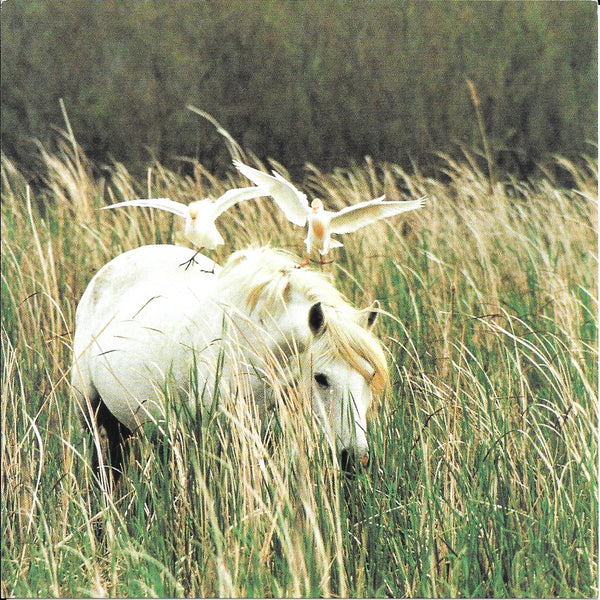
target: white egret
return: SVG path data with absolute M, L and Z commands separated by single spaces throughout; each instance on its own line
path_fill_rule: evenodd
M 197 254 L 203 249 L 213 249 L 225 243 L 215 224 L 216 219 L 233 205 L 242 201 L 268 195 L 267 191 L 255 186 L 230 190 L 215 200 L 205 199 L 192 202 L 188 205 L 165 198 L 138 199 L 118 203 L 103 207 L 103 209 L 111 209 L 130 206 L 156 208 L 170 212 L 185 219 L 184 235 L 194 246 L 197 251 L 188 262 L 188 266 L 193 262 Z
M 233 163 L 239 171 L 273 198 L 288 220 L 297 225 L 302 226 L 308 223 L 308 231 L 305 243 L 307 250 L 306 258 L 302 266 L 308 264 L 312 251 L 318 251 L 322 256 L 320 263 L 324 262 L 324 257 L 331 248 L 339 247 L 344 244 L 331 238 L 331 234 L 341 234 L 353 232 L 380 219 L 391 217 L 400 213 L 421 208 L 424 204 L 425 197 L 410 201 L 384 201 L 385 196 L 346 207 L 338 211 L 325 210 L 322 201 L 316 197 L 309 206 L 307 196 L 275 171 L 270 175 L 237 161 Z

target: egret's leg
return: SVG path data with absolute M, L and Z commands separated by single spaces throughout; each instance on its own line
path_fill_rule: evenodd
M 312 261 L 321 266 L 335 262 L 333 259 L 329 260 L 326 260 L 326 255 L 324 254 L 325 255 L 321 255 L 319 260 L 317 261 Z
M 189 260 L 182 263 L 178 266 L 184 266 L 185 264 L 185 270 L 187 270 L 192 264 L 196 264 L 196 259 L 195 261 L 196 256 L 200 253 L 201 249 L 197 250 L 194 254 Z
M 307 266 L 311 261 L 310 254 L 307 254 L 304 261 L 299 265 L 298 266 L 297 268 L 303 268 Z
M 197 264 L 196 259 L 195 261 L 196 256 L 200 253 L 202 249 L 198 249 L 194 254 L 189 260 L 182 263 L 178 266 L 184 266 L 185 264 L 185 270 L 186 270 L 193 264 Z M 214 274 L 215 264 L 213 260 L 213 266 L 211 270 L 209 271 L 204 269 L 200 269 L 200 271 L 205 273 Z

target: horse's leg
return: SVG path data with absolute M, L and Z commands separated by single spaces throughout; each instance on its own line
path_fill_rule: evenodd
M 101 399 L 96 389 L 84 375 L 82 371 L 79 367 L 74 367 L 72 375 L 72 387 L 76 401 L 76 407 L 80 423 L 85 432 L 92 435 L 92 470 L 99 478 L 100 474 L 100 464 L 106 464 L 104 458 L 107 454 L 102 450 L 106 445 L 106 436 L 98 429 L 96 416 L 100 406 Z M 98 435 L 97 441 L 93 436 L 96 431 Z M 104 456 L 100 462 L 100 454 Z M 100 446 L 100 453 L 97 451 Z
M 86 401 L 82 403 L 82 394 L 76 394 L 80 401 L 78 405 L 82 426 L 92 438 L 92 470 L 101 486 L 110 493 L 114 490 L 120 478 L 125 448 L 125 443 L 130 434 L 129 430 L 118 422 L 108 409 L 95 388 L 90 384 L 87 388 Z M 103 521 L 94 519 L 92 527 L 98 541 L 104 538 L 105 531 Z
M 131 433 L 129 429 L 120 423 L 108 409 L 94 386 L 78 378 L 77 382 L 78 386 L 74 388 L 80 420 L 83 428 L 93 436 L 92 447 L 92 470 L 101 482 L 104 478 L 108 481 L 112 477 L 113 483 L 119 480 L 124 461 L 125 443 Z M 85 392 L 80 391 L 85 388 Z
M 117 483 L 121 475 L 124 464 L 127 451 L 127 440 L 131 435 L 131 431 L 117 420 L 115 416 L 110 412 L 100 397 L 98 397 L 95 418 L 99 439 L 99 444 L 102 455 L 102 464 L 108 468 L 106 472 L 111 474 L 113 482 Z M 93 465 L 95 472 L 100 476 L 101 465 L 98 454 L 96 444 L 94 444 Z

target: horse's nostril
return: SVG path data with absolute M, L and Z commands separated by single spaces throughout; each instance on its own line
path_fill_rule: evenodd
M 353 473 L 356 471 L 357 463 L 358 462 L 362 468 L 366 469 L 369 463 L 369 455 L 365 454 L 357 461 L 356 461 L 354 452 L 352 450 L 344 449 L 340 453 L 340 458 L 342 469 L 347 473 Z
M 354 460 L 353 453 L 346 449 L 342 449 L 340 455 L 340 459 L 342 468 L 345 472 L 349 473 L 354 470 Z

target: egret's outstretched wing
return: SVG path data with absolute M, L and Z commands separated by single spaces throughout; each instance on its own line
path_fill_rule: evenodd
M 214 201 L 214 217 L 216 218 L 235 204 L 243 201 L 256 198 L 262 196 L 268 196 L 270 195 L 269 191 L 260 187 L 254 186 L 250 187 L 234 189 L 228 191 Z
M 285 214 L 288 220 L 297 225 L 305 225 L 307 216 L 310 211 L 306 195 L 297 189 L 289 182 L 277 173 L 273 176 L 248 166 L 238 161 L 234 161 L 234 164 L 239 171 L 258 186 L 264 189 L 276 202 L 280 208 Z
M 102 209 L 111 209 L 121 207 L 131 206 L 157 208 L 170 212 L 185 218 L 188 214 L 188 209 L 187 205 L 165 198 L 156 198 L 154 199 L 138 199 L 114 204 L 102 207 Z
M 379 198 L 344 208 L 332 216 L 330 222 L 331 232 L 340 234 L 353 232 L 360 228 L 383 218 L 387 218 L 398 214 L 404 212 L 421 208 L 424 203 L 425 197 L 413 201 L 391 202 L 383 202 L 384 196 Z

